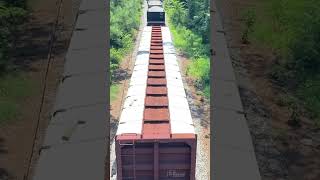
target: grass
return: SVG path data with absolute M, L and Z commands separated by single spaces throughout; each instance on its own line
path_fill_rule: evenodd
M 210 71 L 210 60 L 207 58 L 200 58 L 193 60 L 188 68 L 187 73 L 188 74 L 197 79 L 200 79 L 209 76 L 208 72 Z
M 261 44 L 271 49 L 278 57 L 278 64 L 274 66 L 271 74 L 273 78 L 279 82 L 285 87 L 291 87 L 290 92 L 297 98 L 298 98 L 304 102 L 305 106 L 310 112 L 310 113 L 318 126 L 320 123 L 320 66 L 319 56 L 320 52 L 319 43 L 320 21 L 320 16 L 318 12 L 320 8 L 320 2 L 315 0 L 306 1 L 296 0 L 266 0 L 257 2 L 255 8 L 256 18 L 256 22 L 253 26 L 253 30 L 249 35 L 249 40 L 257 44 Z M 285 100 L 279 104 L 287 104 Z
M 110 46 L 111 44 L 110 53 L 110 65 L 111 73 L 112 75 L 114 70 L 118 69 L 120 64 L 123 59 L 133 48 L 135 38 L 138 32 L 139 27 L 141 22 L 142 8 L 142 0 L 134 0 L 130 1 L 118 0 L 111 0 L 110 5 Z
M 112 102 L 118 98 L 119 91 L 120 89 L 120 85 L 118 84 L 112 84 L 110 90 L 110 102 Z
M 206 16 L 202 16 L 206 14 L 206 8 L 204 8 L 191 2 L 191 1 L 185 4 L 181 1 L 177 0 L 166 0 L 165 3 L 166 14 L 167 20 L 173 39 L 174 46 L 188 58 L 192 61 L 187 67 L 186 72 L 187 76 L 191 77 L 195 81 L 195 85 L 198 91 L 197 93 L 204 96 L 209 99 L 210 95 L 210 62 L 209 53 L 210 45 L 207 41 L 207 37 L 204 36 L 207 32 L 207 27 L 205 22 L 209 22 Z M 197 10 L 197 13 L 193 14 L 191 19 L 187 17 L 190 9 Z
M 210 59 L 208 58 L 199 58 L 194 60 L 193 60 L 189 66 L 187 68 L 187 74 L 196 79 L 196 84 L 198 87 L 198 88 L 202 89 L 202 93 L 200 93 L 206 97 L 210 97 Z
M 187 75 L 195 79 L 197 88 L 201 91 L 200 94 L 206 97 L 210 97 L 210 59 L 207 54 L 208 45 L 202 43 L 201 37 L 197 35 L 190 30 L 189 30 L 184 27 L 174 26 L 169 20 L 169 25 L 171 32 L 173 36 L 173 40 L 175 47 L 193 61 L 188 65 L 187 70 Z
M 318 78 L 314 79 L 307 80 L 303 85 L 299 86 L 301 87 L 297 90 L 297 96 L 302 99 L 303 99 L 307 108 L 311 113 L 313 119 L 314 119 L 317 126 L 320 127 L 320 79 Z
M 35 92 L 34 85 L 32 81 L 25 78 L 22 73 L 13 73 L 0 77 L 0 124 L 6 123 L 11 121 L 14 119 L 20 114 L 21 102 L 23 102 L 25 98 L 31 95 Z

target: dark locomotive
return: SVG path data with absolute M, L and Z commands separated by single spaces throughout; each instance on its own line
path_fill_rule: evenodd
M 164 26 L 165 24 L 165 12 L 163 6 L 163 2 L 160 0 L 150 0 L 146 2 L 148 3 L 147 19 L 147 24 L 148 26 L 157 25 Z

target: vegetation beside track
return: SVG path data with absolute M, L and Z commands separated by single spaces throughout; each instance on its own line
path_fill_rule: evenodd
M 15 66 L 13 61 L 16 50 L 16 43 L 18 36 L 22 31 L 23 25 L 28 18 L 28 12 L 26 4 L 26 0 L 0 0 L 0 124 L 2 124 L 16 118 L 20 111 L 19 112 L 20 107 L 19 106 L 20 102 L 32 92 L 32 87 L 33 83 L 22 76 L 18 68 Z
M 114 101 L 118 96 L 120 86 L 119 88 L 119 84 L 113 84 L 110 89 L 110 101 Z
M 296 106 L 301 100 L 305 106 L 311 113 L 312 118 L 316 120 L 315 122 L 320 126 L 320 37 L 320 14 L 318 13 L 320 9 L 320 1 L 314 0 L 307 1 L 295 0 L 270 0 L 259 2 L 259 6 L 249 9 L 244 14 L 245 29 L 243 35 L 243 39 L 244 43 L 255 42 L 261 43 L 266 47 L 270 48 L 276 56 L 274 64 L 269 76 L 281 86 L 286 88 L 296 99 L 290 106 Z
M 190 64 L 187 68 L 187 74 L 195 79 L 197 88 L 207 97 L 211 96 L 210 95 L 210 44 L 209 40 L 210 30 L 210 17 L 209 6 L 210 8 L 209 0 L 165 0 L 164 3 L 166 14 L 167 19 L 174 39 L 173 40 L 176 47 L 185 55 L 193 61 Z
M 112 101 L 117 94 L 118 90 L 117 84 L 115 84 L 116 79 L 114 72 L 118 69 L 123 58 L 127 56 L 132 49 L 134 45 L 134 41 L 138 31 L 141 22 L 142 8 L 142 0 L 132 0 L 128 1 L 122 0 L 111 0 L 110 5 L 110 59 L 111 81 L 111 87 L 110 91 Z
M 4 75 L 0 77 L 0 125 L 9 121 L 15 118 L 19 115 L 21 107 L 20 106 L 20 102 L 24 101 L 26 97 L 35 92 L 35 83 L 29 80 L 20 73 L 16 72 L 11 72 L 10 74 Z
M 118 68 L 121 61 L 128 53 L 132 48 L 134 44 L 134 40 L 141 22 L 142 4 L 142 0 L 133 0 L 129 1 L 121 0 L 111 0 L 110 5 L 110 10 L 111 8 L 110 15 L 110 57 L 111 63 L 110 61 L 111 72 Z
M 14 50 L 16 40 L 18 31 L 21 31 L 21 24 L 23 24 L 27 18 L 27 14 L 25 0 L 0 0 L 0 70 L 1 74 L 8 70 L 8 69 L 12 63 L 11 61 Z

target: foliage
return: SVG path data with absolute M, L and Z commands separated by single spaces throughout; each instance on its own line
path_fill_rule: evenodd
M 165 2 L 166 14 L 170 17 L 170 21 L 176 26 L 178 26 L 185 25 L 187 22 L 187 11 L 185 5 L 185 3 L 178 0 L 168 0 L 166 1 Z
M 188 74 L 196 78 L 197 78 L 198 82 L 199 82 L 200 86 L 204 86 L 205 84 L 209 84 L 210 78 L 210 63 L 209 59 L 205 58 L 199 58 L 192 61 L 190 66 L 187 70 L 187 74 Z
M 256 17 L 255 11 L 253 9 L 249 9 L 244 15 L 245 27 L 245 29 L 242 35 L 242 42 L 246 44 L 247 43 L 249 43 L 249 33 L 253 32 L 253 27 L 255 23 Z
M 118 68 L 122 58 L 128 53 L 133 46 L 134 42 L 134 39 L 140 24 L 141 10 L 142 4 L 142 0 L 132 0 L 128 1 L 122 0 L 111 0 L 110 5 L 110 36 L 110 65 L 111 73 Z
M 196 79 L 196 86 L 202 91 L 204 95 L 208 97 L 210 94 L 210 64 L 209 51 L 210 47 L 209 43 L 210 35 L 209 37 L 210 28 L 209 0 L 165 0 L 164 4 L 167 18 L 168 19 L 171 32 L 174 38 L 174 43 L 176 47 L 180 50 L 188 57 L 193 60 L 190 64 L 187 69 L 187 74 Z
M 204 58 L 202 57 L 192 61 L 190 66 L 188 67 L 187 71 L 187 75 L 191 75 L 191 76 L 196 78 L 196 85 L 198 88 L 203 90 L 203 94 L 206 96 L 209 96 L 210 94 L 210 61 L 208 58 Z
M 115 100 L 116 99 L 117 99 L 120 87 L 119 84 L 112 84 L 110 88 L 110 100 L 111 102 Z
M 20 30 L 21 24 L 23 24 L 24 23 L 27 17 L 27 11 L 24 9 L 20 7 L 12 6 L 15 5 L 21 6 L 22 1 L 16 1 L 10 0 L 12 1 L 0 1 L 0 72 L 1 72 L 5 71 L 7 67 L 10 63 L 10 50 L 14 48 L 16 39 L 16 35 L 21 29 Z
M 297 93 L 298 97 L 304 100 L 305 104 L 307 108 L 311 113 L 311 117 L 314 118 L 316 124 L 320 127 L 320 77 L 316 77 L 318 78 L 311 78 L 307 80 L 298 88 Z
M 171 26 L 171 31 L 174 37 L 174 42 L 175 46 L 181 50 L 189 57 L 197 58 L 210 56 L 209 55 L 209 44 L 204 44 L 202 39 L 201 36 L 200 36 L 196 34 L 192 31 L 183 26 L 179 26 L 177 27 Z
M 209 0 L 165 0 L 164 4 L 167 16 L 169 16 L 170 21 L 175 27 L 179 26 L 183 26 L 190 30 L 194 33 L 202 38 L 204 44 L 210 43 L 209 42 L 210 22 L 210 17 L 209 6 L 210 8 Z
M 256 41 L 260 42 L 272 48 L 272 50 L 278 55 L 278 63 L 274 65 L 274 67 L 271 73 L 272 77 L 283 85 L 293 90 L 296 95 L 305 102 L 307 107 L 312 113 L 316 119 L 320 120 L 320 113 L 319 109 L 320 105 L 319 93 L 320 75 L 320 14 L 318 13 L 320 9 L 320 1 L 314 0 L 305 1 L 299 0 L 265 0 L 258 9 L 257 20 L 259 23 L 254 24 L 254 32 L 251 33 L 251 37 Z
M 28 95 L 37 93 L 34 88 L 36 85 L 31 81 L 26 78 L 19 73 L 10 73 L 10 74 L 3 76 L 0 77 L 0 124 L 7 122 L 11 120 L 17 116 L 19 112 L 19 102 L 22 102 Z
M 26 0 L 0 0 L 0 4 L 7 4 L 8 6 L 12 6 L 16 7 L 25 8 L 26 6 Z

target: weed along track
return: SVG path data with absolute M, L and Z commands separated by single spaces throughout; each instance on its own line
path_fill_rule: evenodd
M 196 151 L 197 139 L 179 68 L 171 40 L 169 28 L 161 26 L 148 26 L 144 28 L 138 54 L 136 60 L 128 91 L 120 119 L 115 141 L 117 169 L 117 179 L 170 179 L 174 178 L 181 179 L 195 179 Z

